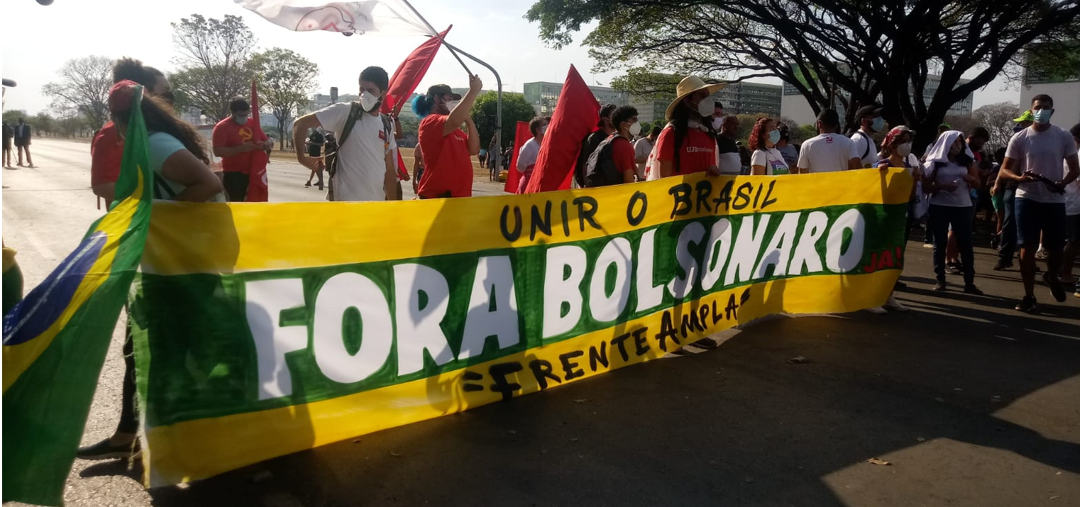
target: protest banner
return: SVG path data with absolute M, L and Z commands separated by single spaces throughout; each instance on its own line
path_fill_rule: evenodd
M 551 388 L 659 357 L 695 340 L 771 313 L 849 312 L 885 303 L 902 268 L 905 223 L 912 179 L 901 168 L 776 177 L 712 177 L 701 174 L 626 185 L 523 195 L 370 203 L 200 204 L 155 202 L 142 268 L 131 300 L 143 425 L 143 456 L 148 485 L 156 486 L 203 478 L 274 457 Z

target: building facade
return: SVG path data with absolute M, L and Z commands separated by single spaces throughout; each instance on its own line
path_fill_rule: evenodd
M 537 115 L 544 116 L 551 116 L 557 104 L 562 88 L 562 83 L 544 82 L 524 83 L 524 94 L 526 101 L 532 105 Z M 601 105 L 610 103 L 619 106 L 631 105 L 629 93 L 617 91 L 609 87 L 589 86 L 594 96 Z
M 783 91 L 783 86 L 770 84 L 747 82 L 737 82 L 728 84 L 716 93 L 715 98 L 724 105 L 725 114 L 746 114 L 776 117 L 781 114 Z
M 1040 74 L 1031 70 L 1025 65 L 1023 81 L 1020 92 L 1019 104 L 1021 109 L 1028 109 L 1034 96 L 1041 94 L 1049 95 L 1053 99 L 1055 112 L 1052 118 L 1052 123 L 1066 129 L 1070 129 L 1074 125 L 1080 123 L 1080 68 L 1072 75 L 1058 73 L 1057 75 Z M 1025 64 L 1029 57 L 1025 54 Z

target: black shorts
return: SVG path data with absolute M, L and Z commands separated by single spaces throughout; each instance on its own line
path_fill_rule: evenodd
M 1078 240 L 1080 240 L 1080 214 L 1076 215 L 1071 215 L 1066 217 L 1066 240 L 1075 247 Z

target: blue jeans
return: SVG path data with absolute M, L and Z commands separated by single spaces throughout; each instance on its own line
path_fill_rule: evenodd
M 972 225 L 973 206 L 962 207 L 944 206 L 931 204 L 929 210 L 929 223 L 933 236 L 933 263 L 934 271 L 939 282 L 945 282 L 945 261 L 949 228 L 951 226 L 959 250 L 965 285 L 970 285 L 974 283 L 974 255 L 972 241 Z
M 1003 197 L 1004 211 L 1004 217 L 1001 229 L 1001 233 L 998 254 L 999 261 L 1008 264 L 1012 264 L 1015 254 L 1017 246 L 1017 234 L 1015 212 L 1015 188 L 1006 190 Z

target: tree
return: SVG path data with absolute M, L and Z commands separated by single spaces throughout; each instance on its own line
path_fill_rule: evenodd
M 517 121 L 523 121 L 527 122 L 536 116 L 535 112 L 531 104 L 524 99 L 524 94 L 506 92 L 502 93 L 502 126 L 501 149 L 513 145 Z M 491 91 L 478 96 L 470 112 L 479 132 L 482 148 L 487 149 L 495 132 L 495 123 L 497 104 L 497 92 Z
M 190 18 L 182 18 L 179 23 L 172 23 L 174 44 L 180 55 L 175 59 L 180 68 L 171 78 L 173 87 L 184 90 L 187 103 L 215 121 L 219 120 L 229 115 L 228 106 L 231 99 L 238 96 L 247 97 L 253 74 L 250 65 L 250 55 L 255 43 L 255 37 L 239 16 L 225 15 L 223 20 L 205 17 L 194 13 Z
M 52 116 L 44 112 L 39 112 L 32 120 L 34 128 L 39 134 L 49 133 L 50 134 L 55 134 L 56 127 L 55 125 L 55 121 Z
M 56 112 L 67 115 L 81 115 L 85 117 L 86 124 L 97 130 L 109 119 L 108 98 L 108 91 L 112 85 L 112 73 L 113 59 L 95 55 L 69 60 L 58 72 L 62 80 L 42 86 L 42 94 L 52 97 L 52 107 Z
M 399 116 L 397 120 L 399 124 L 399 128 L 403 137 L 403 138 L 397 142 L 404 147 L 414 146 L 418 138 L 418 133 L 419 119 L 415 116 L 409 115 L 407 116 Z
M 317 85 L 316 81 L 319 72 L 317 64 L 288 49 L 277 47 L 252 55 L 251 67 L 259 83 L 260 104 L 268 107 L 277 119 L 279 131 L 284 132 L 287 124 L 299 107 L 305 106 Z M 281 136 L 281 146 L 283 150 L 285 136 Z
M 1022 50 L 1034 43 L 1058 41 L 1073 37 L 1080 27 L 1080 0 L 883 0 L 872 2 L 845 0 L 597 0 L 588 1 L 536 0 L 525 17 L 539 24 L 541 38 L 557 48 L 569 43 L 572 35 L 588 23 L 598 22 L 583 42 L 598 63 L 594 70 L 638 69 L 667 70 L 679 75 L 696 74 L 706 77 L 779 77 L 805 97 L 816 114 L 825 108 L 843 106 L 850 128 L 856 108 L 880 100 L 885 107 L 884 118 L 892 125 L 905 124 L 917 129 L 916 149 L 928 144 L 950 107 L 986 85 L 1005 69 L 1015 68 Z M 971 81 L 960 81 L 968 73 Z
M 1020 108 L 1016 103 L 1008 102 L 1003 102 L 981 106 L 972 112 L 972 118 L 976 124 L 985 127 L 991 135 L 987 144 L 988 150 L 992 151 L 998 148 L 1006 147 L 1013 134 L 1014 120 L 1020 115 Z
M 25 110 L 8 110 L 2 112 L 2 121 L 10 125 L 14 125 L 18 123 L 18 119 L 22 118 L 25 122 L 29 122 L 30 118 L 27 115 Z

